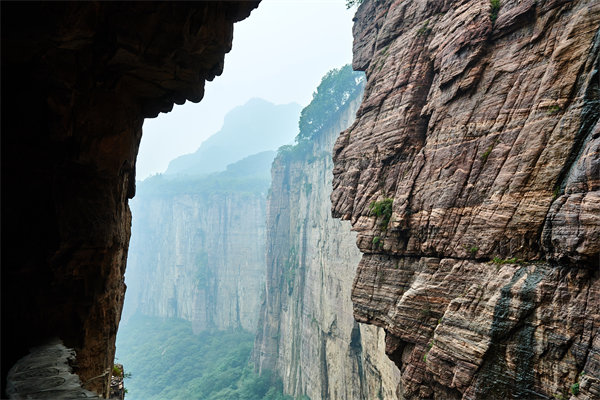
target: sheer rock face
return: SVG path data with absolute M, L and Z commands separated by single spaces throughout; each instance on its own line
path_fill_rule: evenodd
M 225 193 L 160 195 L 136 197 L 132 202 L 134 217 L 127 271 L 128 293 L 126 308 L 123 312 L 123 319 L 136 311 L 152 316 L 181 318 L 191 321 L 195 332 L 213 329 L 242 329 L 255 332 L 259 312 L 261 291 L 264 285 L 266 264 L 265 251 L 266 193 L 232 193 Z
M 315 141 L 308 155 L 296 158 L 277 156 L 272 169 L 272 183 L 267 210 L 267 275 L 265 300 L 263 304 L 253 358 L 258 369 L 276 371 L 283 380 L 285 393 L 295 396 L 307 395 L 312 399 L 360 399 L 395 398 L 399 379 L 399 370 L 385 355 L 384 331 L 379 328 L 356 323 L 353 318 L 350 291 L 354 274 L 360 255 L 348 223 L 331 218 L 329 196 L 331 188 L 332 170 L 331 149 L 336 136 L 351 123 L 359 103 L 357 98 L 336 122 Z
M 352 294 L 356 319 L 386 328 L 388 353 L 401 370 L 404 398 L 539 398 L 571 395 L 570 387 L 579 381 L 579 399 L 600 396 L 600 275 L 600 159 L 599 91 L 600 3 L 592 1 L 501 1 L 495 21 L 489 1 L 366 1 L 358 8 L 354 30 L 354 68 L 366 71 L 368 84 L 355 123 L 339 137 L 334 149 L 333 215 L 351 221 L 362 256 Z M 392 214 L 388 225 L 368 211 L 371 202 L 393 198 Z M 512 263 L 498 263 L 513 258 Z
M 48 4 L 10 3 L 2 5 L 2 216 L 3 238 L 2 281 L 2 370 L 6 371 L 28 348 L 56 335 L 77 350 L 77 372 L 87 388 L 106 395 L 114 354 L 114 343 L 125 290 L 123 276 L 130 232 L 130 214 L 127 202 L 135 193 L 135 162 L 144 118 L 154 116 L 188 100 L 197 102 L 202 98 L 204 81 L 222 72 L 224 55 L 231 47 L 233 23 L 248 16 L 257 2 L 170 3 L 107 3 L 95 2 Z

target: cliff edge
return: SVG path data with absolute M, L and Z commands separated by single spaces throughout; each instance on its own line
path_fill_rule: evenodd
M 364 1 L 355 14 L 353 68 L 367 73 L 364 99 L 353 126 L 341 134 L 334 148 L 333 215 L 351 221 L 362 256 L 353 287 L 354 317 L 359 321 L 382 326 L 386 331 L 387 354 L 401 369 L 404 398 L 484 399 L 509 398 L 567 398 L 588 399 L 600 397 L 600 291 L 599 272 L 600 234 L 599 87 L 598 83 L 600 4 L 593 1 Z

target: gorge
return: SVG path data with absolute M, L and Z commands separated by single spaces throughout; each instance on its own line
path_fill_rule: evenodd
M 284 148 L 275 159 L 268 205 L 265 180 L 248 193 L 209 198 L 183 193 L 170 219 L 181 227 L 160 234 L 185 245 L 164 256 L 173 262 L 145 278 L 155 295 L 147 296 L 132 285 L 129 293 L 143 312 L 188 319 L 196 332 L 230 326 L 258 331 L 251 359 L 258 371 L 276 370 L 285 394 L 312 398 L 495 399 L 600 399 L 600 199 L 599 116 L 600 4 L 592 0 L 477 1 L 473 0 L 363 0 L 355 15 L 353 68 L 367 74 L 362 102 L 355 96 L 320 134 L 300 137 L 297 146 Z M 258 1 L 191 3 L 64 3 L 31 7 L 16 3 L 2 4 L 3 127 L 2 168 L 3 185 L 2 352 L 3 390 L 8 369 L 32 347 L 56 338 L 77 352 L 74 368 L 85 388 L 107 396 L 125 290 L 124 277 L 130 230 L 129 200 L 135 195 L 135 163 L 143 119 L 170 110 L 173 104 L 202 99 L 204 82 L 222 73 L 224 53 L 230 50 L 234 22 L 248 17 Z M 236 269 L 254 288 L 266 272 L 266 291 L 248 300 L 249 312 L 241 312 L 237 300 L 207 312 L 206 299 L 219 297 L 214 276 L 196 275 L 189 265 L 202 265 L 217 252 L 235 254 L 223 239 L 236 232 L 219 230 L 211 237 L 201 225 L 240 228 L 242 241 L 264 238 L 268 252 L 262 255 L 255 249 L 241 254 L 249 263 Z M 224 292 L 243 296 L 237 278 L 223 274 Z M 204 210 L 213 220 L 181 218 L 182 210 Z M 176 232 L 195 233 L 187 244 Z M 140 274 L 133 257 L 126 271 Z M 165 207 L 164 192 L 154 206 Z M 181 276 L 175 284 L 162 276 Z

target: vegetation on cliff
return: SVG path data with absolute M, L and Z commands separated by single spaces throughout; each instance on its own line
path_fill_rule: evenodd
M 333 123 L 338 121 L 340 117 L 354 99 L 361 94 L 365 83 L 364 73 L 352 71 L 352 66 L 348 64 L 338 69 L 334 68 L 325 74 L 313 95 L 312 101 L 300 112 L 299 131 L 294 145 L 286 145 L 279 148 L 279 153 L 285 157 L 303 158 L 310 153 L 314 139 Z

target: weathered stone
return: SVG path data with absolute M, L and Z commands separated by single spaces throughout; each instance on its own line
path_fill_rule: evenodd
M 383 327 L 387 333 L 387 352 L 402 371 L 403 398 L 479 399 L 568 397 L 571 385 L 579 381 L 579 398 L 594 398 L 600 390 L 598 331 L 600 324 L 599 262 L 600 258 L 599 101 L 600 4 L 593 1 L 501 1 L 494 20 L 490 2 L 472 1 L 364 1 L 355 14 L 354 68 L 367 71 L 365 97 L 354 124 L 340 136 L 334 149 L 333 215 L 351 220 L 362 255 L 352 294 L 356 319 Z M 368 206 L 389 197 L 394 200 L 389 225 L 371 213 Z
M 354 321 L 350 296 L 353 275 L 360 256 L 348 223 L 331 218 L 329 197 L 332 174 L 331 148 L 338 133 L 352 122 L 360 101 L 360 97 L 355 99 L 335 122 L 315 140 L 307 155 L 298 157 L 281 155 L 274 161 L 272 172 L 273 176 L 267 211 L 267 272 L 266 291 L 253 358 L 259 371 L 274 370 L 283 378 L 284 392 L 295 397 L 307 395 L 312 399 L 395 399 L 399 378 L 399 370 L 385 356 L 384 332 L 379 328 L 359 324 Z
M 224 55 L 231 47 L 234 22 L 247 17 L 258 1 L 185 3 L 157 2 L 110 3 L 106 2 L 28 3 L 2 3 L 2 230 L 2 370 L 6 371 L 33 346 L 53 337 L 60 337 L 66 345 L 77 350 L 77 371 L 86 387 L 106 396 L 110 378 L 91 380 L 113 365 L 114 343 L 125 290 L 123 280 L 130 228 L 130 214 L 127 202 L 135 193 L 135 161 L 139 144 L 143 119 L 171 110 L 173 103 L 201 100 L 205 80 L 210 80 L 222 72 Z
M 7 377 L 7 394 L 10 399 L 18 400 L 23 399 L 48 399 L 61 400 L 81 398 L 90 399 L 100 399 L 98 395 L 82 388 L 79 377 L 72 373 L 71 364 L 75 362 L 75 351 L 66 347 L 57 339 L 48 344 L 31 349 L 30 353 L 18 361 L 10 370 Z

